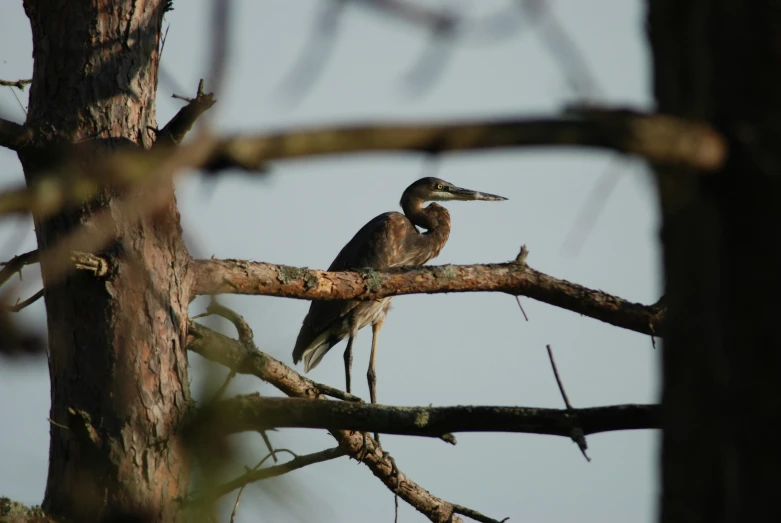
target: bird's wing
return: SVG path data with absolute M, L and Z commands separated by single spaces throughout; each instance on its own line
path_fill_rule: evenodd
M 415 228 L 404 214 L 396 212 L 387 212 L 376 217 L 359 230 L 351 240 L 343 248 L 329 267 L 329 271 L 337 271 L 370 267 L 380 269 L 401 266 L 407 263 L 407 258 L 414 259 L 414 254 L 405 257 L 402 248 L 405 244 L 404 238 Z
M 330 266 L 328 271 L 338 271 L 368 267 L 380 269 L 405 265 L 413 258 L 402 253 L 400 247 L 404 245 L 403 239 L 414 227 L 405 216 L 397 212 L 389 212 L 375 217 L 359 230 L 340 252 Z M 304 320 L 294 352 L 294 360 L 298 352 L 302 353 L 319 335 L 336 321 L 347 314 L 358 305 L 361 301 L 337 300 L 324 301 L 312 301 L 309 312 Z

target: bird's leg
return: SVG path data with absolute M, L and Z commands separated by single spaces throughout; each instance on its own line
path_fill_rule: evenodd
M 346 392 L 351 394 L 351 368 L 353 359 L 353 355 L 352 350 L 354 338 L 353 334 L 350 334 L 348 341 L 347 346 L 344 353 L 345 377 L 346 377 Z
M 376 403 L 376 373 L 375 369 L 377 349 L 379 333 L 385 321 L 378 321 L 372 325 L 372 335 L 373 333 L 370 359 L 367 374 L 368 383 L 370 391 L 370 398 L 372 404 Z
M 372 405 L 376 403 L 376 374 L 375 369 L 377 349 L 379 333 L 384 323 L 384 320 L 380 320 L 372 325 L 372 342 L 369 366 L 367 373 L 367 378 L 370 391 L 370 397 Z M 379 444 L 380 440 L 378 432 L 374 434 L 378 444 Z

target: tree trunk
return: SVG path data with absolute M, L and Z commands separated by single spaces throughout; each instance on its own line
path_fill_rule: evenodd
M 776 498 L 781 490 L 781 450 L 776 429 L 781 425 L 781 277 L 781 27 L 781 6 L 776 2 L 746 2 L 739 0 L 649 0 L 649 30 L 654 63 L 654 88 L 660 111 L 709 121 L 727 137 L 730 149 L 729 161 L 720 173 L 704 175 L 682 170 L 657 170 L 663 214 L 663 240 L 668 306 L 663 357 L 663 439 L 662 468 L 663 491 L 661 517 L 663 522 L 780 521 L 781 507 Z
M 122 191 L 108 187 L 88 203 L 48 218 L 36 218 L 37 240 L 42 252 L 54 246 L 97 212 L 111 212 L 113 241 L 98 253 L 109 262 L 109 273 L 100 278 L 83 270 L 56 277 L 55 265 L 64 260 L 43 256 L 42 263 L 49 334 L 49 362 L 51 385 L 51 427 L 49 471 L 43 507 L 49 513 L 79 522 L 138 516 L 147 521 L 175 521 L 180 519 L 175 498 L 186 493 L 189 476 L 188 459 L 174 435 L 190 399 L 185 346 L 188 295 L 186 273 L 188 255 L 181 237 L 178 214 L 171 186 L 166 206 L 139 220 L 118 204 Z M 52 146 L 60 152 L 77 143 L 84 163 L 89 165 L 89 155 L 121 146 L 149 147 L 154 139 L 148 127 L 156 127 L 155 107 L 160 35 L 166 0 L 116 0 L 110 1 L 24 0 L 24 6 L 31 23 L 34 46 L 34 66 L 27 125 L 39 131 L 36 144 L 19 152 L 28 184 L 55 161 Z

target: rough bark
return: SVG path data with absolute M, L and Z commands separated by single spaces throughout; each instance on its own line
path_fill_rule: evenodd
M 664 308 L 658 305 L 644 305 L 547 275 L 518 262 L 460 266 L 455 265 L 399 268 L 381 270 L 367 269 L 356 271 L 331 272 L 242 260 L 194 260 L 191 266 L 194 294 L 219 294 L 224 293 L 273 296 L 323 300 L 350 299 L 369 300 L 414 293 L 476 292 L 492 291 L 525 296 L 624 328 L 648 335 L 659 335 L 664 317 Z
M 331 429 L 335 427 L 347 430 L 439 438 L 455 444 L 452 433 L 467 432 L 501 432 L 552 435 L 572 437 L 575 428 L 580 428 L 584 435 L 623 430 L 653 429 L 659 427 L 659 406 L 630 404 L 576 409 L 563 409 L 493 406 L 404 407 L 352 402 L 325 401 L 317 399 L 293 398 L 268 398 L 253 394 L 220 401 L 205 411 L 197 426 L 212 427 L 214 431 L 227 434 L 287 427 Z
M 189 475 L 188 461 L 174 433 L 189 403 L 187 364 L 184 343 L 188 300 L 185 275 L 187 258 L 171 186 L 164 205 L 141 218 L 118 205 L 125 191 L 107 186 L 96 196 L 53 216 L 35 220 L 39 250 L 50 249 L 78 227 L 88 227 L 91 215 L 104 210 L 113 214 L 111 236 L 115 239 L 99 254 L 110 261 L 111 271 L 102 278 L 83 270 L 53 277 L 53 268 L 61 261 L 44 255 L 41 259 L 49 334 L 49 364 L 51 384 L 51 429 L 49 471 L 43 506 L 46 512 L 76 521 L 140 517 L 147 521 L 176 521 L 181 517 L 174 499 L 185 494 Z M 165 0 L 71 2 L 64 0 L 25 0 L 24 6 L 32 27 L 34 68 L 26 126 L 33 131 L 33 140 L 18 150 L 28 184 L 78 147 L 78 159 L 88 164 L 99 152 L 121 148 L 150 148 L 154 139 L 148 127 L 156 127 L 155 106 L 160 30 L 166 4 Z
M 743 2 L 736 0 L 649 0 L 649 28 L 654 64 L 654 89 L 660 111 L 708 121 L 728 139 L 730 155 L 721 171 L 699 179 L 682 171 L 658 170 L 663 217 L 663 237 L 668 310 L 664 327 L 663 382 L 662 522 L 781 521 L 781 506 L 776 499 L 781 486 L 781 447 L 774 429 L 781 425 L 781 395 L 778 388 L 781 371 L 781 331 L 777 326 L 781 311 L 781 175 L 781 31 L 781 10 L 777 2 Z

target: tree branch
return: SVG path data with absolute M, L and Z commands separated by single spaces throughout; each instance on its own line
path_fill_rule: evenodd
M 456 266 L 452 265 L 376 270 L 333 272 L 238 260 L 194 260 L 190 267 L 194 280 L 193 292 L 197 294 L 218 294 L 222 293 L 264 295 L 305 299 L 344 299 L 371 300 L 383 297 L 419 293 L 470 292 L 502 292 L 513 295 L 522 295 L 624 328 L 645 334 L 659 336 L 664 315 L 664 309 L 630 302 L 618 297 L 549 276 L 520 263 Z
M 32 138 L 32 134 L 26 126 L 0 118 L 0 146 L 14 150 L 18 150 L 28 144 Z
M 171 147 L 159 147 L 152 150 L 125 150 L 91 161 L 88 174 L 78 162 L 69 166 L 68 171 L 76 175 L 65 184 L 59 174 L 42 176 L 30 187 L 0 193 L 0 215 L 31 212 L 41 217 L 57 212 L 65 205 L 84 201 L 105 184 L 118 183 L 139 189 L 173 175 L 177 170 L 202 168 L 211 171 L 232 167 L 255 171 L 264 168 L 268 161 L 324 155 L 386 151 L 409 151 L 432 154 L 525 146 L 576 146 L 602 148 L 639 156 L 659 165 L 683 166 L 698 170 L 715 170 L 721 166 L 727 156 L 727 146 L 722 136 L 706 125 L 665 115 L 646 115 L 625 111 L 587 109 L 563 118 L 542 120 L 517 119 L 494 121 L 477 120 L 443 124 L 376 125 L 302 130 L 218 139 L 205 136 L 170 151 Z M 30 140 L 29 131 L 17 124 L 0 120 L 0 145 L 18 149 Z M 181 138 L 186 129 L 180 128 L 176 135 Z M 91 172 L 100 173 L 100 177 L 90 176 Z
M 241 374 L 253 375 L 270 383 L 289 396 L 302 396 L 316 398 L 328 396 L 352 402 L 362 402 L 361 398 L 326 385 L 318 383 L 302 376 L 274 358 L 258 350 L 251 349 L 246 345 L 195 322 L 189 320 L 188 327 L 187 349 L 192 351 L 210 360 L 223 365 Z
M 428 27 L 432 30 L 442 30 L 443 27 L 449 27 L 457 23 L 459 20 L 452 12 L 442 9 L 431 8 L 420 2 L 411 2 L 407 0 L 349 0 L 355 4 L 364 6 L 382 11 L 403 21 Z
M 189 103 L 180 109 L 174 117 L 157 133 L 158 137 L 155 146 L 174 145 L 179 145 L 200 116 L 209 109 L 216 103 L 212 93 L 203 93 L 203 78 L 199 83 L 197 93 L 195 98 L 185 98 L 174 94 L 173 97 L 185 100 Z
M 477 120 L 448 123 L 419 123 L 403 125 L 384 124 L 297 130 L 251 136 L 240 136 L 215 141 L 206 162 L 200 166 L 210 170 L 232 167 L 254 170 L 262 167 L 268 161 L 322 155 L 386 151 L 414 151 L 429 154 L 527 146 L 562 146 L 600 148 L 639 156 L 655 164 L 683 166 L 699 170 L 716 170 L 722 165 L 727 154 L 727 145 L 722 136 L 706 125 L 666 115 L 645 114 L 627 111 L 588 109 L 567 117 L 535 120 L 518 118 L 492 121 Z
M 470 518 L 481 523 L 504 523 L 510 519 L 509 517 L 504 518 L 501 520 L 496 520 L 492 518 L 489 518 L 482 514 L 474 510 L 464 506 L 456 504 L 453 504 L 453 509 L 454 513 L 464 515 Z
M 32 79 L 21 79 L 13 81 L 4 80 L 0 79 L 0 86 L 4 86 L 15 87 L 20 90 L 23 90 L 25 86 L 32 83 Z
M 304 398 L 318 398 L 325 394 L 321 386 L 303 377 L 279 361 L 259 351 L 251 353 L 240 343 L 194 322 L 190 321 L 188 327 L 187 348 L 209 359 L 227 365 L 238 373 L 252 374 L 269 383 L 289 396 Z M 392 491 L 417 510 L 425 515 L 434 523 L 456 523 L 462 520 L 455 515 L 454 505 L 435 496 L 419 485 L 402 475 L 382 450 L 369 435 L 365 440 L 362 434 L 341 430 L 335 430 L 330 432 L 343 449 L 356 460 L 360 455 L 365 466 Z
M 438 438 L 445 434 L 461 432 L 505 432 L 562 436 L 570 439 L 574 424 L 582 428 L 585 435 L 614 431 L 660 428 L 660 413 L 658 405 L 621 405 L 575 409 L 563 409 L 487 406 L 425 407 L 401 407 L 351 402 L 342 402 L 303 398 L 271 398 L 253 394 L 218 401 L 204 411 L 202 422 L 226 434 L 280 428 L 307 428 L 336 429 Z
M 44 296 L 44 291 L 42 288 L 33 295 L 25 300 L 21 302 L 19 302 L 12 306 L 5 306 L 8 311 L 16 313 L 19 312 L 28 306 L 34 303 L 38 300 Z
M 2 263 L 3 267 L 0 271 L 0 285 L 2 285 L 10 279 L 12 275 L 18 272 L 20 273 L 23 267 L 37 263 L 38 263 L 39 255 L 37 249 L 29 252 L 16 256 L 7 262 Z

